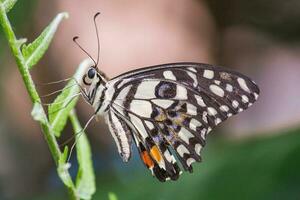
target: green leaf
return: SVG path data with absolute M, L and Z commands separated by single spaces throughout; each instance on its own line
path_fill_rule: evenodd
M 49 120 L 52 128 L 56 136 L 59 137 L 61 134 L 61 132 L 65 126 L 68 116 L 70 112 L 75 106 L 79 96 L 75 97 L 76 94 L 79 94 L 80 89 L 75 80 L 71 80 L 65 87 L 58 97 L 55 100 L 49 107 L 48 110 Z M 77 80 L 77 82 L 81 82 L 81 78 L 84 74 L 88 66 L 89 67 L 91 63 L 91 61 L 89 60 L 84 60 L 80 65 L 73 78 Z
M 48 48 L 51 41 L 59 25 L 63 18 L 67 18 L 69 14 L 65 13 L 59 13 L 53 20 L 44 30 L 33 42 L 28 45 L 23 45 L 22 49 L 22 53 L 25 59 L 26 65 L 30 70 L 42 57 Z
M 4 8 L 6 13 L 8 13 L 13 7 L 17 1 L 18 0 L 5 0 L 3 3 Z
M 95 183 L 95 177 L 93 167 L 91 152 L 90 146 L 87 138 L 84 132 L 82 132 L 82 128 L 77 118 L 74 109 L 70 114 L 70 119 L 75 133 L 77 133 L 81 132 L 79 137 L 78 136 L 76 145 L 77 155 L 77 159 L 79 164 L 79 168 L 76 181 L 76 186 L 77 192 L 80 198 L 88 200 L 92 198 L 92 196 L 95 192 L 96 188 Z
M 49 107 L 48 110 L 49 119 L 52 129 L 54 132 L 55 136 L 59 137 L 61 134 L 61 132 L 65 126 L 68 116 L 69 113 L 76 104 L 78 97 L 79 96 L 75 97 L 74 96 L 79 93 L 79 88 L 74 80 L 71 80 L 65 87 L 61 93 Z
M 58 163 L 57 171 L 60 178 L 65 185 L 73 190 L 75 190 L 75 187 L 71 177 L 68 170 L 71 166 L 71 164 L 69 163 L 67 163 L 68 155 L 68 146 L 65 146 L 63 153 L 60 155 Z
M 31 114 L 34 120 L 38 121 L 45 125 L 47 124 L 47 119 L 43 110 L 43 108 L 41 104 L 36 102 L 36 104 L 35 102 L 31 113 Z
M 118 200 L 118 199 L 115 193 L 111 192 L 109 192 L 108 195 L 108 199 L 111 200 Z
M 64 150 L 60 158 L 61 162 L 65 162 L 64 163 L 67 161 L 68 157 L 68 153 L 69 149 L 68 151 L 68 146 L 65 146 Z
M 71 166 L 70 163 L 66 163 L 67 154 L 65 154 L 66 150 L 66 147 L 65 150 L 61 157 L 60 157 L 57 170 L 58 174 L 60 178 L 66 186 L 70 188 L 74 188 L 74 183 L 73 185 L 72 179 L 68 171 L 68 170 L 70 167 Z
M 27 42 L 27 38 L 21 38 L 17 40 L 16 41 L 16 46 L 19 48 Z

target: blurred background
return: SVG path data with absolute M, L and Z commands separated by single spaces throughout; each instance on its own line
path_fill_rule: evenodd
M 18 37 L 26 37 L 31 41 L 36 37 L 58 12 L 65 11 L 71 16 L 61 24 L 48 51 L 43 59 L 33 71 L 34 78 L 37 83 L 44 83 L 70 77 L 75 71 L 78 65 L 86 56 L 72 41 L 73 36 L 78 35 L 80 44 L 95 57 L 97 53 L 96 39 L 92 18 L 97 11 L 101 12 L 98 22 L 101 42 L 100 67 L 110 78 L 132 69 L 169 62 L 190 61 L 214 64 L 228 67 L 247 75 L 257 82 L 261 89 L 261 95 L 257 103 L 248 110 L 226 121 L 210 134 L 208 144 L 202 154 L 204 162 L 194 165 L 194 174 L 184 173 L 177 182 L 159 183 L 142 164 L 137 153 L 128 164 L 122 163 L 112 138 L 103 120 L 91 124 L 87 131 L 91 143 L 97 179 L 97 191 L 94 199 L 107 199 L 107 193 L 112 191 L 121 199 L 225 199 L 300 199 L 300 193 L 300 91 L 299 87 L 300 79 L 300 1 L 296 0 L 283 1 L 277 0 L 229 0 L 225 1 L 211 0 L 166 0 L 162 1 L 118 0 L 91 0 L 87 1 L 75 0 L 55 0 L 49 1 L 19 0 L 9 16 Z M 0 34 L 0 60 L 2 72 L 0 76 L 0 199 L 66 199 L 66 194 L 62 184 L 57 176 L 54 164 L 40 129 L 30 116 L 32 106 L 1 29 Z M 88 119 L 93 110 L 81 100 L 76 108 L 83 125 Z M 53 86 L 39 88 L 40 93 L 46 94 L 57 89 Z M 72 130 L 69 125 L 64 132 L 63 141 L 71 136 Z M 46 103 L 54 99 L 45 99 Z M 71 170 L 76 171 L 76 165 Z

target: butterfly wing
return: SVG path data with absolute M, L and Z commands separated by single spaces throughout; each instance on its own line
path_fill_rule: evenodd
M 121 157 L 124 162 L 128 162 L 131 156 L 131 149 L 132 139 L 131 130 L 127 123 L 121 118 L 118 115 L 117 116 L 113 110 L 109 110 L 107 115 L 106 116 L 106 121 L 108 125 L 110 131 L 114 139 L 117 146 L 118 151 Z
M 164 181 L 168 179 L 176 180 L 179 176 L 180 170 L 173 155 L 176 155 L 177 159 L 181 164 L 184 170 L 192 172 L 192 163 L 196 161 L 201 161 L 200 151 L 205 145 L 206 135 L 217 125 L 229 117 L 238 113 L 246 109 L 250 106 L 257 100 L 259 93 L 259 89 L 255 83 L 247 77 L 239 73 L 222 68 L 206 64 L 192 63 L 175 63 L 150 67 L 129 72 L 112 79 L 109 83 L 112 96 L 111 101 L 110 110 L 125 124 L 129 127 L 133 138 L 140 152 L 141 158 L 145 164 L 160 181 Z

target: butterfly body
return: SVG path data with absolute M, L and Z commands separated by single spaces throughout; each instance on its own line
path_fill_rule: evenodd
M 118 151 L 124 162 L 128 162 L 131 156 L 133 142 L 137 146 L 142 161 L 160 181 L 177 180 L 181 172 L 176 161 L 180 162 L 184 170 L 192 172 L 192 163 L 201 161 L 201 149 L 205 146 L 207 134 L 217 125 L 228 118 L 246 109 L 258 99 L 259 90 L 255 83 L 242 74 L 219 67 L 206 64 L 194 63 L 173 63 L 143 68 L 125 73 L 110 80 L 100 71 L 96 67 L 91 67 L 83 78 L 83 82 L 86 88 L 83 92 L 85 98 L 94 108 L 96 114 L 104 115 L 112 135 L 117 145 Z

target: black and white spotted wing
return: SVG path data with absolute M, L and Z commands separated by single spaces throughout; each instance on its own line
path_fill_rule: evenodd
M 257 100 L 259 93 L 259 89 L 256 84 L 247 77 L 239 73 L 206 64 L 192 63 L 176 63 L 150 67 L 129 72 L 119 76 L 111 80 L 107 83 L 107 93 L 110 94 L 110 104 L 107 108 L 108 112 L 108 124 L 118 146 L 119 151 L 124 161 L 129 159 L 131 152 L 131 140 L 133 140 L 139 149 L 141 157 L 144 163 L 161 182 L 169 179 L 176 180 L 179 176 L 180 170 L 175 158 L 179 161 L 185 171 L 192 171 L 192 163 L 196 161 L 201 161 L 201 149 L 205 146 L 206 136 L 214 127 L 229 117 L 238 113 L 246 109 L 250 106 Z

